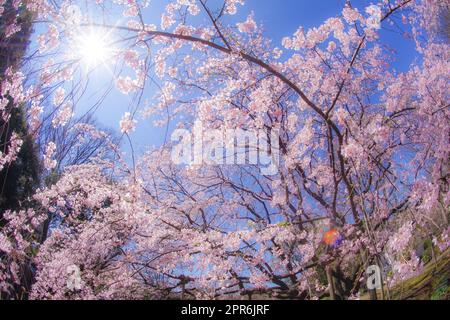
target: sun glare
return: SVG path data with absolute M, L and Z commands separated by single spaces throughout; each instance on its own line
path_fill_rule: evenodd
M 78 57 L 86 66 L 90 68 L 95 67 L 101 64 L 105 64 L 108 60 L 112 58 L 113 54 L 113 48 L 111 48 L 110 41 L 108 41 L 107 35 L 92 30 L 87 33 L 82 35 L 78 38 L 76 48 Z

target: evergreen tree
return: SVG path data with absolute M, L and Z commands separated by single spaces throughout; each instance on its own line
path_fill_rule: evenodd
M 0 173 L 0 222 L 3 216 L 3 212 L 8 209 L 17 210 L 31 196 L 39 181 L 39 159 L 37 150 L 33 137 L 29 134 L 25 118 L 24 105 L 15 105 L 11 100 L 5 111 L 10 113 L 10 119 L 6 122 L 0 120 L 0 147 L 3 152 L 8 149 L 12 133 L 17 133 L 23 142 L 21 149 L 16 160 L 12 163 L 6 166 Z M 19 69 L 27 48 L 32 30 L 32 15 L 22 8 L 15 10 L 12 5 L 12 1 L 10 0 L 4 5 L 5 11 L 0 17 L 0 79 L 4 78 L 5 72 L 8 68 Z M 21 31 L 8 38 L 4 36 L 4 27 L 12 22 L 14 18 L 21 27 Z
M 38 185 L 39 181 L 39 158 L 37 148 L 33 137 L 28 131 L 25 116 L 25 104 L 16 105 L 10 97 L 2 97 L 10 100 L 4 111 L 9 114 L 8 121 L 0 120 L 0 151 L 5 152 L 9 149 L 12 133 L 17 134 L 22 141 L 21 148 L 15 160 L 11 163 L 6 165 L 0 172 L 0 230 L 4 225 L 3 215 L 6 210 L 18 210 L 26 208 L 31 205 L 28 200 Z M 17 70 L 21 67 L 32 30 L 32 15 L 22 6 L 17 9 L 13 7 L 12 0 L 7 0 L 3 6 L 4 11 L 0 18 L 0 84 L 5 78 L 5 74 L 8 69 Z M 0 299 L 8 298 L 21 299 L 27 299 L 33 277 L 32 267 L 30 261 L 26 261 L 20 265 L 20 284 L 14 284 L 15 289 L 10 296 L 0 295 Z M 9 37 L 5 37 L 5 27 L 14 22 L 21 27 L 20 31 Z

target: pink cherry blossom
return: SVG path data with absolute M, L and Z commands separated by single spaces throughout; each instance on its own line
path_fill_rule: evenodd
M 242 33 L 249 33 L 256 29 L 257 27 L 252 15 L 250 15 L 245 22 L 237 24 L 238 30 Z
M 238 15 L 244 0 L 199 1 L 171 0 L 161 6 L 146 0 L 90 1 L 79 4 L 80 19 L 67 19 L 68 3 L 42 0 L 0 1 L 1 37 L 7 45 L 26 31 L 18 11 L 29 10 L 35 34 L 30 34 L 30 44 L 20 61 L 7 64 L 0 75 L 0 122 L 3 144 L 0 148 L 0 172 L 23 160 L 22 148 L 35 143 L 43 167 L 40 185 L 14 209 L 0 212 L 0 294 L 14 299 L 166 299 L 181 295 L 200 300 L 247 296 L 256 291 L 272 297 L 280 295 L 295 299 L 317 299 L 335 296 L 329 278 L 342 285 L 339 294 L 345 299 L 360 299 L 365 292 L 365 268 L 375 262 L 385 269 L 384 288 L 390 289 L 419 274 L 426 265 L 419 245 L 431 242 L 435 255 L 444 255 L 449 246 L 448 208 L 450 201 L 448 182 L 449 139 L 448 77 L 450 50 L 439 31 L 442 0 L 384 1 L 365 7 L 349 1 L 324 20 L 304 27 L 299 23 L 281 40 L 266 37 L 274 31 L 255 23 L 262 17 L 246 8 Z M 91 71 L 77 58 L 77 40 L 90 32 L 109 38 L 97 49 L 115 52 Z M 115 102 L 128 110 L 112 129 L 99 129 L 92 119 L 98 116 L 98 127 L 108 123 L 104 111 L 116 109 Z M 401 49 L 414 58 L 401 68 L 394 67 L 403 57 L 394 38 L 405 33 L 411 45 Z M 141 130 L 162 143 L 149 149 L 134 132 L 144 117 Z M 331 230 L 340 237 L 334 245 L 326 245 L 322 239 Z M 79 288 L 68 285 L 70 270 L 79 271 Z M 206 151 L 225 158 L 221 164 L 204 161 Z M 24 115 L 21 131 L 9 126 L 17 113 Z M 27 291 L 22 293 L 23 272 L 29 269 L 32 275 Z M 173 158 L 177 146 L 186 161 L 178 165 Z M 261 171 L 272 164 L 276 169 L 272 176 Z M 103 13 L 103 20 L 91 14 L 96 11 Z
M 137 121 L 132 119 L 131 115 L 128 111 L 127 113 L 125 113 L 120 122 L 120 128 L 122 133 L 126 133 L 127 134 L 135 130 L 136 125 Z
M 49 142 L 46 147 L 44 157 L 44 166 L 47 170 L 51 170 L 57 167 L 57 162 L 53 157 L 55 153 L 56 149 L 56 144 L 53 142 Z

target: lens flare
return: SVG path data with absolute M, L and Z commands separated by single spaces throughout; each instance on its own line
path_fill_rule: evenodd
M 341 243 L 343 239 L 339 232 L 335 229 L 332 229 L 324 233 L 323 239 L 324 243 L 330 246 L 335 247 L 339 246 Z

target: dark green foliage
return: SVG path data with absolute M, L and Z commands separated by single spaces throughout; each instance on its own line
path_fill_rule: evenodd
M 28 134 L 23 112 L 23 108 L 12 108 L 10 121 L 5 125 L 6 129 L 0 137 L 0 145 L 3 148 L 7 145 L 12 133 L 18 134 L 23 141 L 23 143 L 17 158 L 14 162 L 4 168 L 0 173 L 0 213 L 8 209 L 15 210 L 19 209 L 22 203 L 30 197 L 38 185 L 40 168 L 38 153 L 32 136 Z
M 21 8 L 16 11 L 11 4 L 12 0 L 8 0 L 4 5 L 5 11 L 0 17 L 0 78 L 2 78 L 6 69 L 10 67 L 14 69 L 19 68 L 28 46 L 32 28 L 32 14 Z M 5 37 L 4 32 L 5 26 L 14 22 L 15 18 L 22 30 L 8 38 Z
M 8 209 L 17 210 L 32 194 L 39 182 L 39 177 L 40 169 L 38 152 L 34 142 L 34 139 L 28 132 L 25 116 L 24 105 L 15 105 L 10 98 L 10 102 L 6 108 L 6 112 L 10 114 L 9 122 L 0 121 L 0 150 L 5 153 L 8 149 L 11 136 L 14 132 L 22 139 L 23 143 L 16 160 L 12 163 L 6 165 L 0 173 L 0 227 L 2 222 L 3 212 Z M 30 36 L 32 29 L 32 17 L 30 13 L 21 8 L 15 10 L 12 6 L 11 1 L 7 1 L 4 6 L 5 11 L 0 17 L 0 80 L 3 80 L 5 76 L 5 71 L 9 68 L 16 70 L 20 68 L 28 45 Z M 21 26 L 21 30 L 7 39 L 4 35 L 4 30 L 5 26 L 15 21 Z
M 431 239 L 427 238 L 423 243 L 423 247 L 424 249 L 421 258 L 421 260 L 423 264 L 427 264 L 432 260 L 432 256 L 433 244 L 431 240 Z

